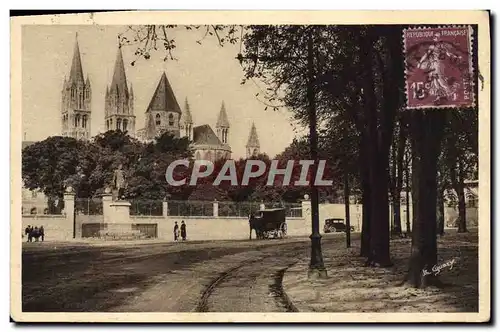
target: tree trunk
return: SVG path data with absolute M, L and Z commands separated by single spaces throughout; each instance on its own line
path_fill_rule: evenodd
M 371 222 L 370 205 L 371 188 L 370 188 L 367 164 L 363 163 L 361 166 L 361 176 L 362 198 L 362 224 L 361 241 L 361 245 L 360 256 L 368 258 L 370 254 L 370 226 Z
M 350 202 L 349 198 L 350 194 L 349 181 L 347 169 L 345 170 L 344 179 L 344 202 L 345 206 L 346 222 L 346 247 L 349 248 L 351 247 L 351 239 L 350 218 Z
M 413 156 L 412 193 L 414 208 L 415 223 L 413 224 L 411 253 L 406 281 L 412 286 L 418 288 L 423 288 L 429 285 L 438 285 L 437 276 L 433 273 L 432 268 L 437 262 L 437 246 L 436 235 L 437 231 L 436 220 L 437 178 L 437 164 L 444 123 L 444 113 L 431 110 L 425 113 L 421 110 L 413 111 L 413 118 L 411 124 L 411 136 Z
M 392 264 L 390 258 L 390 238 L 388 186 L 388 171 L 380 166 L 383 162 L 384 156 L 379 156 L 380 160 L 376 160 L 372 167 L 371 182 L 372 186 L 371 207 L 371 212 L 373 216 L 370 239 L 370 244 L 371 254 L 370 256 L 372 265 L 384 267 L 391 266 Z
M 410 167 L 410 163 L 409 161 L 410 159 L 408 154 L 406 154 L 406 163 L 407 163 L 405 168 L 406 186 L 406 233 L 409 234 L 411 233 L 410 216 L 410 171 L 409 173 Z
M 401 192 L 403 188 L 403 162 L 405 151 L 407 131 L 406 128 L 406 121 L 401 120 L 399 128 L 399 138 L 398 143 L 395 164 L 396 162 L 396 170 L 397 172 L 395 182 L 395 188 L 393 196 L 394 220 L 394 232 L 400 236 L 402 231 L 401 218 L 401 208 L 400 204 L 401 200 Z
M 389 185 L 391 196 L 390 205 L 391 203 L 391 232 L 392 234 L 396 234 L 395 217 L 396 189 L 396 179 L 397 175 L 396 162 L 396 150 L 393 143 L 393 145 L 390 150 L 391 150 L 390 155 L 390 178 Z
M 401 219 L 401 209 L 400 200 L 395 198 L 393 198 L 393 202 L 394 226 L 394 234 L 399 235 L 401 235 L 402 230 Z
M 444 190 L 442 187 L 438 187 L 437 198 L 436 202 L 437 206 L 437 231 L 440 236 L 444 236 L 444 199 L 443 194 Z
M 459 162 L 457 163 L 453 163 L 450 168 L 450 177 L 453 189 L 454 189 L 457 195 L 458 201 L 458 232 L 460 233 L 467 232 L 466 221 L 466 210 L 465 201 L 464 186 L 463 181 L 461 175 L 461 166 Z M 452 160 L 457 161 L 458 157 Z M 458 171 L 456 166 L 458 163 Z
M 467 232 L 466 217 L 466 205 L 465 200 L 464 187 L 462 184 L 458 183 L 454 187 L 458 197 L 458 216 L 459 214 L 458 221 L 458 232 L 461 233 Z

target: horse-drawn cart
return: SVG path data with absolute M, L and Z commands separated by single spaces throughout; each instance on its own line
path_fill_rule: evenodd
M 287 235 L 286 214 L 284 208 L 275 208 L 273 209 L 266 209 L 257 211 L 256 215 L 250 215 L 249 222 L 250 230 L 250 234 L 249 238 L 252 239 L 252 230 L 255 230 L 256 235 L 257 239 L 279 238 L 283 238 Z

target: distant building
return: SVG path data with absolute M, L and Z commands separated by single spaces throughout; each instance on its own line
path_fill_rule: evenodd
M 165 73 L 163 73 L 160 79 L 146 112 L 145 126 L 137 132 L 137 137 L 144 141 L 150 141 L 159 135 L 165 132 L 170 132 L 176 137 L 186 137 L 192 141 L 192 148 L 195 158 L 214 161 L 222 158 L 227 159 L 231 159 L 231 147 L 228 140 L 230 126 L 224 102 L 222 103 L 216 126 L 217 135 L 208 124 L 201 125 L 195 127 L 190 107 L 186 97 L 184 111 L 180 108 L 170 83 Z
M 61 107 L 62 136 L 71 137 L 78 139 L 89 139 L 91 135 L 91 87 L 89 77 L 84 82 L 84 76 L 82 67 L 81 58 L 77 35 L 76 37 L 72 62 L 68 81 L 64 80 L 62 92 Z
M 214 131 L 210 124 L 195 125 L 190 107 L 186 97 L 183 110 L 180 106 L 165 71 L 161 76 L 145 113 L 146 117 L 144 127 L 136 131 L 136 117 L 134 113 L 134 94 L 131 82 L 127 81 L 122 50 L 118 47 L 111 84 L 105 88 L 104 120 L 106 130 L 117 130 L 126 131 L 130 136 L 135 137 L 142 141 L 151 141 L 164 132 L 170 132 L 176 137 L 187 137 L 192 143 L 191 147 L 195 158 L 214 161 L 221 159 L 231 159 L 232 150 L 229 140 L 230 123 L 224 101 L 222 101 Z M 92 93 L 89 77 L 84 82 L 84 76 L 78 39 L 76 35 L 69 78 L 64 80 L 61 102 L 61 112 L 62 136 L 71 137 L 78 139 L 91 139 L 91 107 Z M 247 157 L 254 156 L 260 153 L 260 145 L 255 125 L 252 125 L 246 148 Z

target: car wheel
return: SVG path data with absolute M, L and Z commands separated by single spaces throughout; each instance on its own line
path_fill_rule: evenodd
M 332 228 L 332 232 L 337 232 L 336 228 Z

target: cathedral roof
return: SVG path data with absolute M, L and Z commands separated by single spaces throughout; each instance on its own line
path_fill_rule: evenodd
M 186 96 L 185 102 L 185 106 L 184 111 L 182 114 L 182 121 L 187 124 L 192 124 L 193 122 L 192 116 L 190 111 L 190 107 Z
M 84 83 L 84 78 L 82 66 L 78 40 L 76 35 L 75 45 L 74 47 L 72 63 L 70 71 L 69 82 L 71 84 L 77 84 L 79 83 L 83 85 Z
M 167 111 L 176 112 L 182 114 L 182 112 L 176 99 L 172 88 L 167 78 L 165 73 L 163 73 L 150 103 L 146 111 L 147 112 L 154 110 L 163 111 Z
M 218 145 L 223 145 L 223 144 L 217 136 L 209 125 L 202 125 L 193 128 L 193 143 L 197 144 Z
M 227 114 L 226 111 L 224 102 L 223 100 L 216 125 L 216 127 L 230 127 Z
M 260 145 L 256 129 L 254 122 L 252 125 L 247 143 L 246 147 L 260 147 Z
M 117 89 L 120 93 L 125 92 L 125 94 L 128 94 L 127 80 L 126 76 L 122 52 L 120 47 L 118 47 L 117 55 L 116 57 L 113 76 L 111 85 L 110 92 L 112 92 Z

